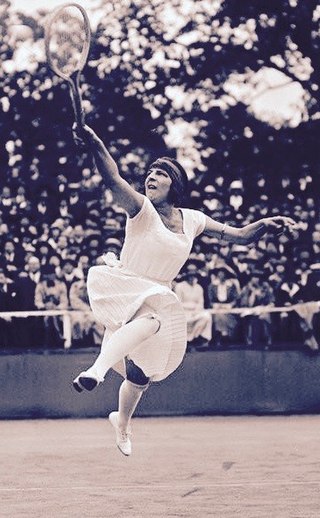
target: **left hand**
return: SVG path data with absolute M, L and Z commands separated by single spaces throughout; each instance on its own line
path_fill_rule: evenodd
M 265 218 L 265 223 L 267 227 L 267 230 L 279 236 L 285 232 L 286 230 L 290 233 L 294 230 L 295 230 L 297 224 L 296 223 L 292 218 L 284 216 L 274 216 L 276 217 Z

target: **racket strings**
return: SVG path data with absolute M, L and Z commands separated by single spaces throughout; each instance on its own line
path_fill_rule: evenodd
M 87 37 L 85 23 L 82 13 L 76 8 L 70 7 L 66 7 L 60 10 L 56 17 L 52 21 L 50 29 L 49 49 L 51 62 L 57 70 L 69 77 L 76 71 L 81 70 L 83 66 L 83 59 Z

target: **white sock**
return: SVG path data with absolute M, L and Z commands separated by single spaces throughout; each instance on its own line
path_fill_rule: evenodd
M 120 387 L 119 394 L 119 413 L 118 424 L 120 429 L 126 430 L 128 427 L 131 418 L 140 400 L 143 393 L 147 386 L 139 386 L 134 384 L 126 379 L 122 383 Z
M 126 324 L 115 332 L 108 340 L 104 339 L 102 343 L 100 354 L 92 366 L 87 372 L 88 373 L 92 372 L 102 381 L 110 368 L 124 358 L 144 341 L 156 333 L 159 329 L 159 321 L 153 318 L 146 317 L 142 317 Z

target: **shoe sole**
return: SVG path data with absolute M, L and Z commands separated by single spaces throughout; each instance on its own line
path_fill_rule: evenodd
M 80 393 L 84 390 L 91 391 L 98 385 L 98 381 L 92 378 L 80 376 L 79 379 L 73 381 L 73 386 L 76 391 Z

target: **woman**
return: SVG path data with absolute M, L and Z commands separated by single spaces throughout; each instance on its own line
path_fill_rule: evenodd
M 109 369 L 114 368 L 125 376 L 119 392 L 119 410 L 110 414 L 109 419 L 115 429 L 117 446 L 124 455 L 131 455 L 130 420 L 143 392 L 151 382 L 164 379 L 176 369 L 182 361 L 186 347 L 186 323 L 182 305 L 171 289 L 171 283 L 187 260 L 195 237 L 205 232 L 214 237 L 237 243 L 246 244 L 257 240 L 269 230 L 278 233 L 295 223 L 287 217 L 266 218 L 239 229 L 215 221 L 200 211 L 178 208 L 187 191 L 188 181 L 186 173 L 180 164 L 173 159 L 165 157 L 156 160 L 150 167 L 145 182 L 145 195 L 138 193 L 120 176 L 117 165 L 102 142 L 90 127 L 85 126 L 80 135 L 75 135 L 76 141 L 85 143 L 93 154 L 96 164 L 107 188 L 111 190 L 114 200 L 127 212 L 126 235 L 119 261 L 106 259 L 107 264 L 90 268 L 88 276 L 88 291 L 91 307 L 95 316 L 106 328 L 99 356 L 90 368 L 76 377 L 73 384 L 76 391 L 91 390 L 103 381 Z
M 236 305 L 240 292 L 240 287 L 239 283 L 235 277 L 235 272 L 225 264 L 223 263 L 217 265 L 211 272 L 211 281 L 208 287 L 208 297 L 211 308 L 231 308 Z M 229 313 L 217 313 L 213 315 L 213 319 L 215 339 L 215 346 L 226 345 L 228 340 L 233 339 L 236 331 L 238 320 L 236 315 Z

